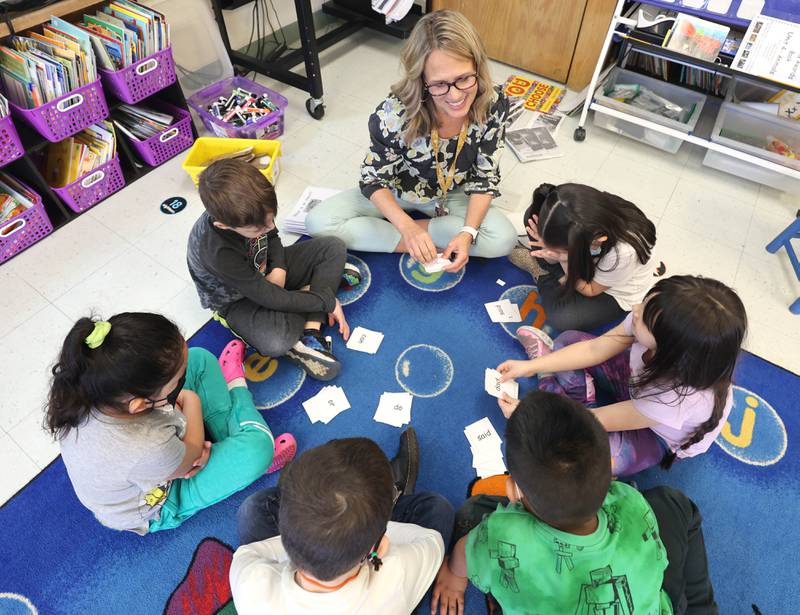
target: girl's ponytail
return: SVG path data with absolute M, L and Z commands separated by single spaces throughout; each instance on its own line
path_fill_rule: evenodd
M 532 196 L 531 211 L 531 215 L 539 215 L 543 205 L 547 198 L 557 188 L 553 184 L 545 183 L 541 183 L 534 191 Z
M 85 340 L 94 330 L 94 320 L 84 317 L 77 321 L 68 334 L 64 342 L 58 359 L 52 370 L 52 382 L 46 411 L 45 426 L 50 433 L 57 438 L 83 421 L 92 405 L 82 385 L 83 376 L 90 368 L 91 359 L 88 355 L 92 350 L 86 345 Z
M 127 406 L 124 400 L 131 397 L 148 397 L 158 391 L 174 377 L 183 362 L 185 342 L 176 325 L 162 315 L 146 313 L 124 313 L 111 317 L 99 338 L 95 329 L 96 321 L 86 317 L 78 320 L 67 335 L 56 363 L 52 369 L 52 383 L 46 407 L 45 428 L 58 439 L 84 421 L 94 407 L 109 407 L 124 411 Z
M 722 419 L 722 415 L 727 402 L 729 389 L 731 381 L 718 383 L 714 388 L 714 405 L 711 416 L 703 423 L 698 428 L 681 446 L 679 450 L 685 450 L 697 443 L 703 440 L 706 435 L 717 427 Z M 670 469 L 677 456 L 675 452 L 670 452 L 665 455 L 660 464 L 663 469 Z

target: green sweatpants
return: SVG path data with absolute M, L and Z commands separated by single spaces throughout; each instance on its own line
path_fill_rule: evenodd
M 251 393 L 246 387 L 237 387 L 229 391 L 216 357 L 203 348 L 190 348 L 184 388 L 196 393 L 201 399 L 206 440 L 212 441 L 211 453 L 207 464 L 199 473 L 188 479 L 177 479 L 172 482 L 168 496 L 162 507 L 159 519 L 150 521 L 149 532 L 175 528 L 199 511 L 224 499 L 246 487 L 263 475 L 272 462 L 274 450 L 274 438 L 266 423 L 254 405 Z

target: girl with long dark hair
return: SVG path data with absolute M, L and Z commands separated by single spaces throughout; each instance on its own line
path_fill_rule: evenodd
M 148 313 L 121 313 L 105 321 L 81 318 L 68 333 L 54 370 L 47 408 L 46 427 L 59 441 L 62 457 L 77 497 L 105 527 L 142 534 L 174 528 L 196 513 L 248 486 L 266 471 L 279 469 L 294 453 L 297 445 L 288 433 L 276 439 L 255 407 L 243 373 L 244 344 L 237 339 L 228 344 L 219 359 L 200 347 L 189 349 L 175 324 L 161 315 Z
M 719 281 L 695 276 L 674 276 L 659 281 L 621 324 L 600 337 L 577 331 L 565 331 L 553 342 L 540 330 L 526 327 L 529 338 L 537 341 L 528 347 L 530 361 L 505 361 L 498 368 L 504 380 L 538 375 L 540 389 L 564 394 L 589 406 L 609 433 L 612 455 L 612 470 L 616 476 L 633 474 L 659 462 L 668 468 L 675 459 L 694 456 L 707 451 L 722 428 L 732 407 L 732 380 L 737 358 L 745 335 L 747 322 L 744 306 L 734 291 Z M 597 408 L 595 385 L 612 396 L 616 403 Z M 504 397 L 499 403 L 507 417 L 515 409 L 517 401 Z
M 531 205 L 525 213 L 524 222 L 530 238 L 531 258 L 525 254 L 531 272 L 535 278 L 548 323 L 560 331 L 575 329 L 586 331 L 618 322 L 641 300 L 653 282 L 653 268 L 650 262 L 651 253 L 656 241 L 655 227 L 639 208 L 618 196 L 584 185 L 571 183 L 559 185 L 542 184 L 534 191 Z

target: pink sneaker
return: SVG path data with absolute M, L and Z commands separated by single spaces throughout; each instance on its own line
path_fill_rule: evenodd
M 234 339 L 226 345 L 219 357 L 219 363 L 226 382 L 230 382 L 235 379 L 240 378 L 245 378 L 243 363 L 245 351 L 245 346 L 244 342 L 238 339 Z
M 287 432 L 277 437 L 275 441 L 273 461 L 266 473 L 269 474 L 282 469 L 289 462 L 294 458 L 297 451 L 297 446 L 296 441 L 292 434 Z
M 522 326 L 517 329 L 516 334 L 517 338 L 523 347 L 527 355 L 531 360 L 547 354 L 552 351 L 553 345 L 553 340 L 543 330 L 529 326 Z

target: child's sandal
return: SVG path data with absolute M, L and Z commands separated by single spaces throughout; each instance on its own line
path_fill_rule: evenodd
M 294 458 L 297 451 L 297 446 L 296 441 L 293 435 L 287 432 L 277 437 L 275 441 L 273 460 L 266 473 L 270 474 L 282 469 L 289 462 Z
M 219 361 L 220 367 L 226 382 L 230 382 L 235 379 L 245 377 L 243 365 L 245 350 L 245 343 L 238 339 L 234 339 L 226 345 L 219 357 Z

